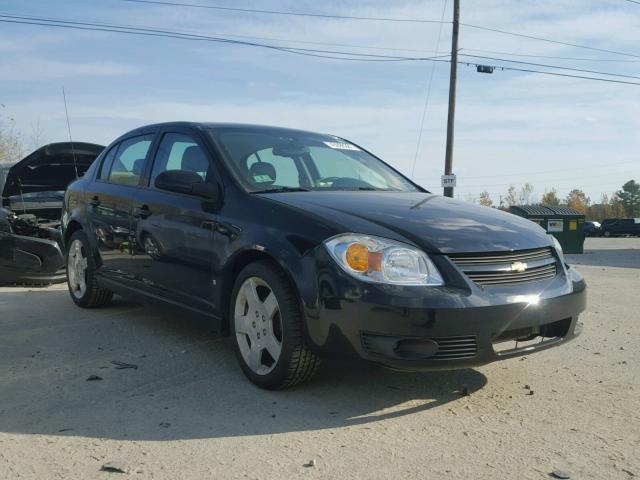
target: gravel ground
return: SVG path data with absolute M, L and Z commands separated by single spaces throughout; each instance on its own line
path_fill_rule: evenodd
M 589 307 L 582 317 L 586 329 L 580 338 L 562 347 L 476 369 L 422 374 L 397 373 L 364 364 L 327 365 L 311 383 L 285 392 L 263 392 L 246 381 L 238 368 L 228 341 L 211 336 L 202 324 L 119 299 L 109 308 L 84 312 L 73 305 L 62 285 L 44 289 L 0 288 L 0 479 L 141 479 L 286 478 L 387 479 L 402 478 L 545 479 L 554 469 L 570 473 L 572 479 L 629 479 L 640 476 L 640 348 L 638 295 L 640 291 L 640 238 L 587 239 L 587 252 L 581 256 L 569 256 L 589 282 Z M 108 461 L 128 474 L 99 471 Z M 135 364 L 137 368 L 118 369 L 111 361 Z M 86 381 L 93 374 L 102 380 Z M 460 395 L 465 386 L 471 395 Z

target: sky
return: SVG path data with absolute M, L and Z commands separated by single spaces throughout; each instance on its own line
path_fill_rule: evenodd
M 299 128 L 342 136 L 369 149 L 428 190 L 439 193 L 444 164 L 450 65 L 444 62 L 365 62 L 324 59 L 247 46 L 2 23 L 0 35 L 0 113 L 26 135 L 38 131 L 41 143 L 69 140 L 61 89 L 65 88 L 73 140 L 107 144 L 124 132 L 144 124 L 177 120 L 257 123 Z M 460 57 L 453 170 L 457 177 L 456 196 L 468 201 L 486 189 L 497 204 L 512 183 L 516 188 L 529 181 L 536 197 L 555 187 L 563 198 L 573 187 L 583 189 L 594 202 L 618 189 L 629 179 L 640 181 L 640 86 L 499 70 L 485 75 L 462 62 L 509 65 L 503 62 Z M 390 22 L 260 14 L 129 2 L 121 0 L 1 0 L 0 14 L 25 15 L 70 20 L 133 25 L 314 49 L 350 51 L 375 55 L 428 56 L 450 52 L 451 24 L 430 23 Z M 461 1 L 461 22 L 635 55 L 627 56 L 577 48 L 461 26 L 460 54 L 499 57 L 635 76 L 610 78 L 640 83 L 640 5 L 623 0 Z M 451 20 L 453 0 L 380 1 L 376 0 L 323 1 L 173 0 L 177 2 L 338 15 L 441 20 Z M 581 60 L 524 57 L 518 55 L 557 56 Z M 422 132 L 420 128 L 428 90 L 429 96 Z M 515 67 L 537 70 L 541 67 L 510 64 Z

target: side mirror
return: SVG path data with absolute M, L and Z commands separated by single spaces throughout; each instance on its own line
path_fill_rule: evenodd
M 192 171 L 178 170 L 168 170 L 159 174 L 156 178 L 154 183 L 156 188 L 163 190 L 190 195 L 193 195 L 204 198 L 210 201 L 216 201 L 219 197 L 219 189 L 217 184 L 204 182 L 201 176 L 197 173 Z

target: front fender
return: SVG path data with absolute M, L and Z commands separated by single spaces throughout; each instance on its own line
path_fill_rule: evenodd
M 267 259 L 276 263 L 288 276 L 297 292 L 304 310 L 316 308 L 319 302 L 315 252 L 321 245 L 307 237 L 294 234 L 285 235 L 279 230 L 264 227 L 264 225 L 255 224 L 242 226 L 242 235 L 237 235 L 236 239 L 229 242 L 225 242 L 224 236 L 220 231 L 227 233 L 231 229 L 227 227 L 218 228 L 214 236 L 215 252 L 224 252 L 215 260 L 220 263 L 214 278 L 214 284 L 220 287 L 215 289 L 217 294 L 214 303 L 220 306 L 220 315 L 226 317 L 231 299 L 232 290 L 236 279 L 242 268 L 252 262 Z M 223 243 L 227 243 L 227 249 L 223 247 Z

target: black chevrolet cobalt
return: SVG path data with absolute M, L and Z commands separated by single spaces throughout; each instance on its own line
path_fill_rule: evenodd
M 583 276 L 565 263 L 560 245 L 534 222 L 510 214 L 430 194 L 363 148 L 340 137 L 275 127 L 180 122 L 147 126 L 125 134 L 105 149 L 81 179 L 70 185 L 65 196 L 62 220 L 70 296 L 81 308 L 107 305 L 114 293 L 167 304 L 210 319 L 219 331 L 232 338 L 241 368 L 250 380 L 264 388 L 284 388 L 304 381 L 314 374 L 323 356 L 351 355 L 396 369 L 412 371 L 463 368 L 530 353 L 561 344 L 580 333 L 578 318 L 587 303 Z

